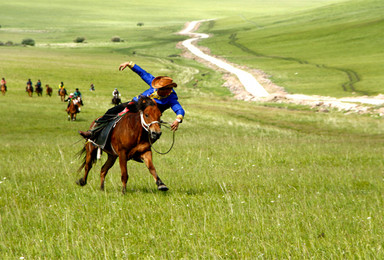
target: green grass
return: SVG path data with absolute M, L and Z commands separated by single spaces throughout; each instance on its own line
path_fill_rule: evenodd
M 102 113 L 102 109 L 88 101 L 77 122 L 67 122 L 63 104 L 57 96 L 37 98 L 17 95 L 19 102 L 16 106 L 13 101 L 16 95 L 3 96 L 0 109 L 11 111 L 1 117 L 1 144 L 0 207 L 1 225 L 0 254 L 4 258 L 17 258 L 23 256 L 27 258 L 193 258 L 203 257 L 224 258 L 254 258 L 260 256 L 267 258 L 352 258 L 381 258 L 383 254 L 380 244 L 383 208 L 382 181 L 383 126 L 382 119 L 353 115 L 346 116 L 341 113 L 318 114 L 314 112 L 263 107 L 256 104 L 230 101 L 222 98 L 204 98 L 199 101 L 187 99 L 183 103 L 188 112 L 188 117 L 176 135 L 176 145 L 168 156 L 154 155 L 155 164 L 161 177 L 171 190 L 166 193 L 158 192 L 152 178 L 143 164 L 128 162 L 130 176 L 127 195 L 121 195 L 120 171 L 118 165 L 114 166 L 107 177 L 105 192 L 98 191 L 100 161 L 91 172 L 87 186 L 79 187 L 74 182 L 82 175 L 75 172 L 80 163 L 75 155 L 83 143 L 75 131 L 86 128 L 94 114 Z M 158 148 L 164 151 L 170 144 L 170 133 L 165 133 Z
M 211 33 L 215 36 L 200 43 L 214 50 L 215 54 L 225 57 L 238 64 L 246 64 L 250 67 L 259 68 L 267 72 L 275 83 L 286 88 L 290 93 L 316 94 L 339 97 L 357 95 L 376 95 L 382 92 L 383 73 L 379 72 L 382 66 L 383 54 L 380 48 L 384 43 L 380 35 L 384 27 L 382 16 L 384 8 L 382 1 L 373 0 L 367 1 L 352 0 L 315 9 L 282 16 L 269 16 L 233 17 L 219 20 L 203 27 L 202 31 Z
M 203 258 L 287 259 L 318 258 L 342 259 L 346 258 L 381 259 L 384 255 L 381 242 L 383 221 L 383 120 L 376 115 L 347 115 L 339 112 L 317 113 L 306 107 L 235 101 L 227 89 L 222 87 L 221 75 L 193 61 L 181 58 L 174 44 L 184 37 L 172 34 L 181 28 L 186 19 L 194 20 L 215 16 L 222 19 L 200 28 L 214 33 L 219 40 L 231 35 L 238 27 L 237 42 L 258 53 L 249 43 L 258 37 L 245 34 L 244 18 L 262 17 L 265 37 L 277 34 L 278 42 L 261 53 L 291 57 L 288 46 L 304 40 L 288 39 L 284 49 L 281 31 L 285 26 L 298 33 L 307 20 L 309 36 L 315 38 L 314 24 L 309 23 L 303 12 L 324 14 L 331 11 L 324 5 L 341 1 L 284 1 L 266 6 L 265 1 L 223 2 L 219 5 L 210 2 L 199 8 L 202 1 L 176 2 L 151 1 L 138 4 L 94 1 L 48 3 L 44 0 L 31 2 L 16 1 L 4 3 L 0 34 L 0 41 L 12 40 L 16 42 L 28 37 L 36 39 L 36 47 L 0 47 L 0 76 L 7 78 L 9 91 L 0 101 L 0 259 L 117 259 L 154 258 L 158 259 Z M 99 191 L 99 170 L 106 156 L 92 169 L 87 186 L 79 187 L 74 182 L 83 175 L 76 172 L 82 161 L 75 155 L 84 145 L 76 130 L 86 130 L 93 119 L 101 115 L 111 106 L 112 90 L 118 87 L 125 102 L 148 87 L 131 71 L 118 72 L 119 63 L 131 59 L 155 75 L 171 75 L 178 83 L 177 93 L 186 112 L 186 118 L 176 134 L 176 144 L 170 154 L 163 156 L 154 153 L 154 162 L 160 176 L 170 189 L 167 193 L 158 192 L 153 179 L 143 164 L 128 162 L 130 177 L 125 197 L 121 193 L 120 169 L 117 163 L 106 177 L 106 192 Z M 242 61 L 251 67 L 274 68 L 273 78 L 293 88 L 299 82 L 315 82 L 325 69 L 333 85 L 338 86 L 346 80 L 339 73 L 323 67 L 316 73 L 293 62 L 244 55 L 245 51 L 229 43 L 229 37 L 220 45 L 213 39 L 205 41 L 215 52 L 235 61 Z M 70 92 L 79 87 L 83 94 L 85 104 L 76 122 L 67 122 L 66 106 L 55 93 L 61 80 Z M 29 77 L 34 83 L 38 79 L 54 88 L 54 97 L 27 97 L 25 83 Z M 156 145 L 162 151 L 168 149 L 172 139 L 171 132 L 165 132 Z M 373 48 L 368 55 L 360 54 L 359 62 L 370 65 L 377 54 Z M 360 84 L 371 75 L 375 75 L 380 83 L 381 75 L 367 65 Z M 297 58 L 320 64 L 322 57 L 304 55 Z M 70 46 L 75 36 L 86 36 L 87 43 Z M 279 76 L 293 73 L 300 68 L 297 81 Z M 126 42 L 114 44 L 109 39 L 117 34 Z M 167 121 L 174 119 L 174 114 L 168 110 L 162 118 Z M 374 17 L 373 2 L 369 2 L 370 14 L 367 19 Z M 318 25 L 329 26 L 334 22 L 321 20 Z M 88 92 L 90 83 L 95 83 L 96 92 Z M 340 62 L 352 61 L 356 51 Z M 336 67 L 335 58 L 323 64 Z M 304 71 L 314 74 L 308 78 L 300 75 Z M 137 27 L 136 22 L 145 22 L 144 27 Z M 340 68 L 354 69 L 348 63 Z M 283 13 L 288 20 L 279 22 Z

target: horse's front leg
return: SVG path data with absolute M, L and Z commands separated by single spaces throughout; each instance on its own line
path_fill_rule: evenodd
M 124 151 L 119 154 L 119 161 L 121 172 L 121 180 L 123 185 L 122 192 L 124 195 L 126 191 L 126 186 L 129 176 L 128 177 L 127 166 L 127 157 Z
M 168 189 L 168 187 L 163 183 L 159 177 L 156 172 L 156 170 L 153 164 L 152 157 L 152 153 L 151 151 L 147 151 L 141 155 L 142 160 L 143 160 L 150 172 L 154 178 L 156 182 L 159 191 L 167 191 Z

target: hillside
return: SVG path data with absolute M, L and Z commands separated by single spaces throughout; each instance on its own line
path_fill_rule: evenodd
M 376 95 L 383 92 L 384 74 L 382 70 L 384 66 L 384 54 L 382 50 L 384 40 L 381 34 L 384 28 L 384 20 L 382 14 L 384 10 L 384 2 L 375 0 L 365 1 L 351 1 L 330 5 L 303 12 L 293 13 L 282 16 L 271 16 L 235 17 L 218 20 L 201 28 L 202 31 L 209 32 L 215 36 L 199 44 L 209 47 L 213 53 L 225 57 L 238 64 L 245 64 L 250 67 L 261 69 L 272 75 L 272 80 L 277 84 L 286 88 L 289 92 L 294 93 L 328 95 L 337 97 L 357 95 Z

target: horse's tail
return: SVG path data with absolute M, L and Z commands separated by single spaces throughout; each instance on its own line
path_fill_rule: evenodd
M 83 161 L 81 165 L 78 169 L 78 172 L 81 172 L 84 168 L 87 162 L 86 161 L 87 154 L 88 152 L 86 148 L 87 144 L 88 146 L 88 141 L 84 146 L 77 154 L 78 157 L 82 157 L 83 155 Z M 91 163 L 92 165 L 96 163 L 97 159 L 97 150 L 99 149 L 92 149 L 89 151 L 91 154 Z

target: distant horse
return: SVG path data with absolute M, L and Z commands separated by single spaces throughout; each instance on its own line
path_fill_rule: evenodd
M 7 85 L 2 84 L 1 87 L 1 91 L 4 96 L 6 92 L 7 91 L 6 86 Z
M 121 104 L 121 100 L 117 95 L 113 95 L 115 96 L 112 98 L 112 104 L 114 104 L 116 106 L 120 104 Z
M 53 90 L 52 89 L 47 83 L 46 85 L 46 95 L 50 96 L 51 98 Z
M 72 120 L 73 121 L 77 120 L 76 119 L 76 114 L 80 112 L 80 108 L 82 104 L 82 101 L 80 97 L 79 97 L 72 99 L 70 102 L 70 104 L 66 110 L 68 115 L 68 121 Z
M 104 181 L 109 169 L 113 166 L 118 157 L 121 171 L 121 179 L 123 186 L 122 190 L 123 194 L 126 192 L 126 185 L 128 180 L 127 161 L 132 159 L 138 162 L 144 162 L 154 178 L 159 190 L 164 191 L 168 190 L 167 186 L 163 183 L 157 174 L 152 159 L 151 143 L 153 143 L 161 136 L 160 121 L 161 113 L 155 101 L 147 97 L 142 97 L 137 104 L 137 108 L 138 112 L 128 112 L 122 116 L 121 120 L 117 122 L 111 133 L 106 145 L 103 150 L 108 154 L 108 159 L 102 167 L 100 175 L 101 177 L 101 190 L 104 190 Z M 91 142 L 87 142 L 81 152 L 81 154 L 85 154 L 85 158 L 79 170 L 80 172 L 84 167 L 85 171 L 85 175 L 76 182 L 82 186 L 87 185 L 87 180 L 88 174 L 97 158 L 98 148 Z M 90 125 L 93 126 L 95 122 Z
M 35 85 L 35 91 L 38 96 L 42 96 L 43 88 L 41 86 Z
M 28 84 L 26 87 L 26 91 L 30 97 L 32 97 L 34 89 L 33 88 L 31 84 Z
M 67 94 L 67 92 L 65 88 L 61 88 L 59 91 L 59 95 L 61 99 L 61 101 L 63 101 L 64 103 L 65 99 L 65 98 Z

